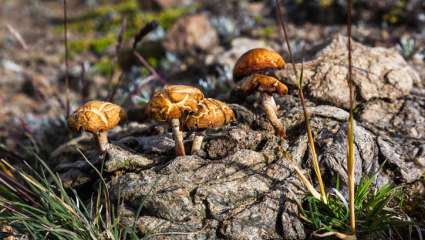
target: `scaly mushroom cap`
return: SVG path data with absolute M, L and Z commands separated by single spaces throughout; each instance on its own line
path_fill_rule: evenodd
M 188 115 L 184 123 L 187 128 L 192 129 L 199 129 L 216 128 L 221 127 L 229 123 L 235 119 L 235 115 L 231 108 L 225 103 L 215 99 L 209 98 L 205 98 L 199 102 L 199 107 L 198 111 L 192 114 Z
M 156 91 L 150 100 L 147 106 L 147 113 L 151 116 L 158 121 L 168 121 L 172 119 L 180 119 L 184 113 L 193 112 L 198 109 L 198 102 L 205 97 L 202 92 L 197 88 L 189 86 L 181 85 L 167 85 L 161 91 Z
M 283 58 L 275 51 L 263 48 L 256 48 L 250 50 L 242 55 L 237 61 L 234 68 L 233 75 L 233 80 L 238 81 L 244 77 L 250 75 L 254 73 L 261 73 L 268 70 L 281 69 L 285 67 L 285 62 Z
M 93 100 L 95 101 L 90 101 L 80 107 L 70 115 L 67 121 L 70 128 L 78 131 L 83 130 L 88 132 L 95 133 L 109 130 L 117 126 L 119 122 L 125 119 L 126 115 L 125 111 L 119 106 L 115 104 L 108 102 Z
M 239 85 L 239 90 L 247 94 L 249 94 L 255 91 L 258 91 L 267 93 L 271 94 L 276 93 L 282 96 L 286 94 L 288 91 L 288 89 L 286 85 L 275 78 L 270 76 L 259 74 L 254 74 L 250 76 L 245 78 Z

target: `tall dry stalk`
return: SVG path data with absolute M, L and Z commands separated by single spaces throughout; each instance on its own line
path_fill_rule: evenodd
M 68 57 L 69 59 L 68 40 L 68 31 L 67 24 L 68 26 L 67 6 L 67 2 L 68 1 L 64 0 L 63 6 L 64 20 L 63 18 L 64 24 L 64 38 L 65 58 L 65 90 L 66 114 L 66 118 L 68 118 L 70 114 L 70 107 L 69 78 L 69 64 Z
M 313 166 L 317 180 L 319 184 L 321 197 L 324 202 L 327 203 L 327 196 L 325 190 L 324 184 L 321 175 L 320 168 L 317 153 L 315 147 L 314 140 L 310 123 L 310 117 L 306 107 L 303 92 L 303 69 L 300 76 L 298 74 L 293 57 L 290 45 L 288 39 L 285 23 L 282 16 L 283 15 L 281 10 L 280 5 L 278 0 L 276 0 L 276 14 L 278 18 L 281 27 L 280 30 L 283 39 L 285 40 L 289 55 L 292 65 L 295 76 L 298 81 L 297 88 L 298 86 L 298 93 L 301 103 L 303 110 L 305 123 L 307 131 L 308 141 L 310 151 L 312 156 L 313 161 Z
M 350 224 L 353 236 L 356 232 L 355 204 L 355 169 L 354 146 L 354 132 L 353 128 L 354 122 L 353 114 L 354 104 L 353 93 L 352 70 L 352 59 L 351 36 L 351 28 L 352 24 L 351 19 L 352 4 L 352 0 L 348 0 L 347 5 L 347 25 L 348 45 L 347 43 L 348 51 L 348 76 L 347 78 L 349 90 L 350 104 L 350 113 L 348 122 L 347 145 L 347 169 L 348 179 L 349 197 L 350 219 Z

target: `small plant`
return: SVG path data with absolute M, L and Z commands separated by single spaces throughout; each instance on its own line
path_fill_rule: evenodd
M 96 197 L 92 197 L 87 205 L 80 199 L 75 190 L 65 190 L 60 178 L 50 170 L 46 163 L 39 158 L 37 158 L 41 164 L 41 173 L 27 165 L 31 172 L 30 174 L 16 169 L 3 159 L 1 160 L 2 170 L 0 173 L 0 181 L 2 184 L 2 193 L 0 197 L 0 222 L 6 222 L 20 233 L 25 233 L 33 239 L 45 239 L 88 240 L 109 239 L 113 240 L 124 239 L 139 239 L 137 235 L 136 226 L 122 226 L 118 212 L 111 204 L 105 183 L 102 177 L 99 186 Z M 120 199 L 116 206 L 120 206 Z M 96 171 L 101 177 L 101 172 Z
M 377 189 L 373 190 L 373 183 L 377 175 L 363 178 L 355 190 L 354 205 L 356 212 L 356 222 L 360 223 L 356 229 L 356 235 L 349 235 L 343 233 L 350 233 L 352 228 L 350 217 L 350 211 L 348 201 L 337 189 L 333 189 L 333 193 L 329 195 L 327 204 L 311 196 L 306 196 L 300 204 L 301 216 L 310 228 L 314 231 L 312 235 L 318 237 L 322 237 L 335 236 L 344 239 L 355 239 L 356 237 L 360 239 L 383 239 L 389 236 L 391 233 L 395 235 L 400 234 L 405 226 L 410 224 L 401 213 L 400 204 L 395 204 L 402 202 L 402 187 L 396 187 L 390 184 L 385 185 Z

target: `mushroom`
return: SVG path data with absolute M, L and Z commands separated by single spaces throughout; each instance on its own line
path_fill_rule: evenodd
M 92 133 L 97 141 L 100 149 L 103 153 L 107 148 L 108 144 L 108 140 L 107 131 L 117 126 L 120 122 L 126 118 L 126 114 L 124 110 L 119 106 L 115 104 L 109 102 L 93 100 L 88 102 L 77 109 L 71 114 L 67 120 L 69 129 L 70 128 L 77 131 L 83 130 Z
M 281 82 L 273 75 L 274 71 L 285 67 L 285 63 L 282 57 L 274 51 L 263 48 L 257 48 L 248 51 L 239 58 L 235 65 L 233 73 L 233 77 L 236 82 L 238 82 L 238 90 L 246 94 L 250 94 L 256 91 L 261 93 L 261 103 L 268 119 L 272 124 L 278 136 L 285 137 L 285 128 L 278 118 L 277 113 L 278 108 L 275 102 L 272 94 L 276 93 L 282 96 L 287 93 L 288 89 L 286 85 Z
M 215 99 L 209 98 L 205 98 L 199 102 L 198 106 L 198 111 L 188 115 L 185 120 L 184 124 L 188 129 L 198 131 L 204 131 L 209 128 L 218 128 L 223 126 L 229 123 L 235 119 L 235 115 L 232 109 L 225 103 Z M 200 150 L 204 136 L 203 132 L 202 134 L 195 134 L 192 146 L 191 153 L 194 154 Z
M 155 92 L 149 102 L 146 109 L 147 113 L 156 120 L 160 122 L 167 122 L 171 125 L 174 139 L 176 143 L 176 152 L 178 156 L 185 156 L 185 151 L 182 134 L 180 130 L 180 121 L 186 114 L 198 111 L 198 102 L 205 97 L 202 92 L 197 88 L 183 85 L 167 85 L 161 90 Z

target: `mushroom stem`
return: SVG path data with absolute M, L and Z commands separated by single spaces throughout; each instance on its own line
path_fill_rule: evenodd
M 175 141 L 175 146 L 176 154 L 179 156 L 185 156 L 185 148 L 183 142 L 183 136 L 181 131 L 180 130 L 180 124 L 179 119 L 173 119 L 171 120 L 171 124 L 173 135 L 173 137 Z
M 106 151 L 108 144 L 108 136 L 106 131 L 101 131 L 103 132 L 99 132 L 95 134 L 94 134 L 97 140 L 99 147 L 101 151 L 102 152 Z
M 196 154 L 196 152 L 198 152 L 201 148 L 204 137 L 204 135 L 202 134 L 195 134 L 195 136 L 193 140 L 191 152 L 192 155 Z
M 283 125 L 277 116 L 277 106 L 274 100 L 273 96 L 269 95 L 270 94 L 263 93 L 261 97 L 262 97 L 262 105 L 269 121 L 271 122 L 278 136 L 282 137 L 286 137 L 285 129 Z

